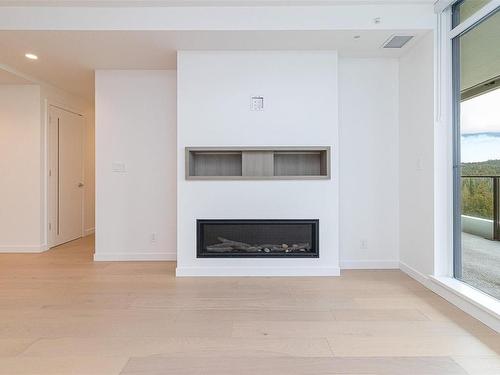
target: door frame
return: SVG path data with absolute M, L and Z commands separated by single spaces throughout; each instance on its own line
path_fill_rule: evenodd
M 49 226 L 51 213 L 50 201 L 49 197 L 50 193 L 49 178 L 49 157 L 51 149 L 50 148 L 49 138 L 50 122 L 50 113 L 51 107 L 77 115 L 81 117 L 83 121 L 82 138 L 82 163 L 81 167 L 82 171 L 82 178 L 84 185 L 81 196 L 81 213 L 82 217 L 81 236 L 82 238 L 85 233 L 85 190 L 86 186 L 85 165 L 85 131 L 87 124 L 87 117 L 80 111 L 72 109 L 63 104 L 45 99 L 44 102 L 44 134 L 42 147 L 43 157 L 43 164 L 42 186 L 44 187 L 43 191 L 44 211 L 42 214 L 42 233 L 44 237 L 45 251 L 56 246 L 51 240 L 49 233 Z

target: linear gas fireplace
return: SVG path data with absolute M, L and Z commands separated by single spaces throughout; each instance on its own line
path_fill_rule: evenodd
M 197 220 L 197 258 L 208 257 L 319 257 L 319 220 Z

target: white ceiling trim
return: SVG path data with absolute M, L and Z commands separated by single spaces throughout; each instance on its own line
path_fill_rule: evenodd
M 0 71 L 2 71 L 10 74 L 19 78 L 20 79 L 33 84 L 48 85 L 48 84 L 37 79 L 31 76 L 25 74 L 7 65 L 0 63 Z
M 140 7 L 199 6 L 317 6 L 358 5 L 389 4 L 401 4 L 405 5 L 412 4 L 432 4 L 435 0 L 0 0 L 0 6 L 27 6 L 56 7 L 65 6 L 69 7 L 73 6 L 80 7 L 84 6 L 95 7 L 129 7 L 127 6 Z

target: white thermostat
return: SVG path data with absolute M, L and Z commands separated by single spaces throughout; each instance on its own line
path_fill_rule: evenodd
M 263 111 L 264 109 L 264 98 L 261 96 L 255 96 L 251 97 L 251 110 L 254 111 Z

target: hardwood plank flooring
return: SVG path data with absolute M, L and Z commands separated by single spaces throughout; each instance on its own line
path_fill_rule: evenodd
M 477 375 L 500 374 L 500 335 L 448 303 L 399 271 L 346 271 L 339 277 L 297 278 L 175 278 L 175 262 L 93 262 L 93 237 L 86 237 L 40 254 L 0 254 L 0 374 L 144 375 L 149 374 L 202 375 L 283 375 L 354 374 L 373 375 L 433 375 L 462 374 Z

